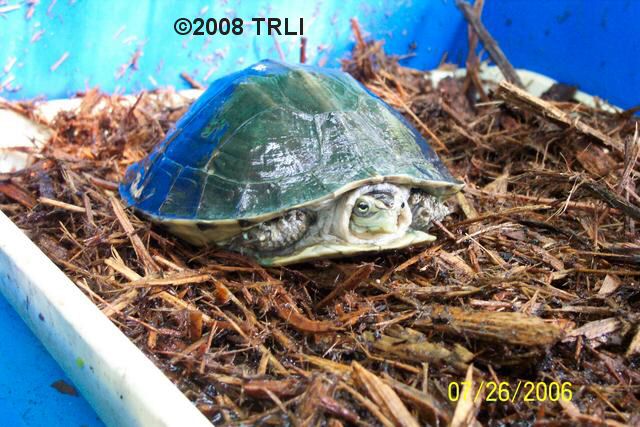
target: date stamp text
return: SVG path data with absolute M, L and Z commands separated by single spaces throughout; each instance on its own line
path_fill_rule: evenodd
M 548 382 L 518 381 L 517 383 L 486 381 L 481 382 L 473 394 L 470 392 L 472 384 L 466 381 L 458 382 L 453 382 L 449 383 L 448 390 L 448 400 L 455 402 L 461 399 L 467 400 L 473 399 L 474 402 L 482 400 L 486 402 L 515 402 L 519 400 L 526 402 L 563 401 L 571 401 L 573 396 L 572 385 L 570 382 Z

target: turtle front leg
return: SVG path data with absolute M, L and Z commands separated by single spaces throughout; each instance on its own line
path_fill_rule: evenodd
M 293 245 L 298 241 L 303 238 L 307 231 L 311 222 L 311 215 L 303 210 L 293 210 L 280 217 L 259 224 L 243 232 L 236 240 L 233 244 L 242 248 L 246 248 L 256 252 L 270 252 L 284 249 Z
M 446 205 L 437 198 L 421 190 L 413 190 L 408 201 L 412 214 L 412 221 L 411 228 L 423 231 L 429 230 L 434 220 L 440 221 L 450 213 L 450 212 Z

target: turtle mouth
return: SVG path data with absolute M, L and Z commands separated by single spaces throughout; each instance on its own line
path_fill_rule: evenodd
M 408 188 L 387 183 L 369 185 L 358 188 L 344 195 L 337 204 L 333 232 L 338 237 L 349 244 L 360 245 L 383 245 L 397 239 L 406 233 L 412 221 L 412 215 L 407 202 L 410 192 Z

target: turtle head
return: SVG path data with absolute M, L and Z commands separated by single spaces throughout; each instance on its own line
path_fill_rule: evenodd
M 350 244 L 365 244 L 382 245 L 403 235 L 411 223 L 411 212 L 407 203 L 409 193 L 406 188 L 387 183 L 362 186 L 344 195 L 337 205 L 336 215 L 334 219 L 334 234 Z
M 359 196 L 355 201 L 351 214 L 349 226 L 352 233 L 361 238 L 383 234 L 395 233 L 398 228 L 399 216 L 405 205 L 405 201 L 396 202 L 394 194 L 387 192 L 370 192 Z

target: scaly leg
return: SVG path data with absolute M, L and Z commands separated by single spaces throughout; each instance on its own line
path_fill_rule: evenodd
M 308 229 L 311 222 L 311 215 L 302 210 L 293 210 L 280 217 L 259 224 L 242 233 L 234 242 L 234 246 L 244 247 L 259 252 L 280 250 L 293 245 L 303 237 Z
M 444 203 L 437 198 L 421 190 L 413 190 L 409 198 L 408 202 L 413 216 L 412 221 L 411 228 L 423 231 L 428 230 L 432 224 L 433 220 L 440 221 L 450 213 L 450 212 Z

